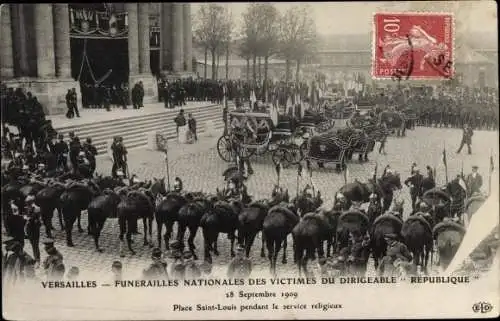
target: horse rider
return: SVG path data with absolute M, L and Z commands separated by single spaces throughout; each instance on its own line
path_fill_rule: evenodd
M 423 218 L 432 226 L 433 224 L 433 219 L 431 214 L 430 213 L 430 209 L 429 205 L 425 202 L 421 201 L 418 205 L 418 212 L 414 214 L 417 215 Z
M 334 208 L 338 210 L 347 210 L 348 208 L 348 204 L 347 200 L 344 195 L 345 194 L 339 193 L 336 194 Z
M 431 167 L 427 165 L 426 167 L 427 173 L 427 177 L 426 177 L 423 179 L 421 187 L 422 191 L 422 195 L 427 191 L 435 187 L 436 186 L 434 177 L 434 173 Z
M 412 166 L 411 175 L 413 176 L 411 176 L 405 180 L 404 184 L 409 187 L 410 187 L 410 193 L 412 204 L 412 209 L 414 212 L 415 208 L 417 199 L 418 198 L 422 196 L 422 184 L 424 177 L 420 173 L 419 168 L 417 167 L 415 163 Z
M 183 184 L 182 180 L 178 177 L 175 177 L 173 187 L 174 192 L 181 193 L 183 189 Z
M 469 197 L 477 193 L 477 194 L 481 194 L 480 190 L 482 186 L 483 182 L 482 177 L 478 172 L 478 166 L 474 165 L 473 167 L 472 165 L 472 173 L 468 175 L 467 176 L 465 181 L 467 188 L 467 194 Z
M 384 235 L 384 239 L 387 244 L 386 255 L 382 259 L 378 268 L 378 272 L 379 276 L 384 276 L 385 271 L 386 267 L 392 266 L 393 268 L 397 264 L 407 264 L 412 261 L 412 256 L 410 252 L 405 244 L 397 240 L 397 235 L 393 233 L 389 233 Z
M 56 267 L 63 263 L 63 255 L 58 251 L 54 245 L 54 239 L 47 239 L 43 242 L 45 246 L 45 250 L 48 255 L 43 261 L 42 266 L 48 278 L 50 279 L 54 277 L 54 274 L 57 274 Z
M 252 264 L 251 260 L 245 257 L 245 252 L 244 248 L 240 245 L 236 249 L 236 257 L 230 262 L 228 266 L 228 270 L 227 274 L 229 278 L 248 278 L 252 271 Z
M 154 248 L 152 252 L 152 262 L 148 268 L 143 271 L 143 275 L 144 279 L 154 280 L 163 279 L 168 279 L 167 267 L 167 263 L 162 259 L 162 251 L 158 248 Z
M 371 223 L 379 216 L 382 214 L 382 207 L 378 199 L 378 197 L 375 193 L 371 193 L 369 197 L 369 203 L 367 211 L 368 218 L 369 218 Z
M 36 266 L 38 267 L 40 263 L 40 251 L 39 242 L 40 238 L 41 218 L 41 212 L 39 207 L 35 203 L 35 195 L 28 195 L 25 201 L 25 208 L 24 210 L 25 218 L 27 222 L 25 228 L 26 234 L 29 240 L 32 247 L 34 258 L 36 262 Z

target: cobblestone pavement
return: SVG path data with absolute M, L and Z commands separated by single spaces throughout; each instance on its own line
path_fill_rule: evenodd
M 478 165 L 484 179 L 483 190 L 488 191 L 488 179 L 489 157 L 491 149 L 497 163 L 498 151 L 498 132 L 475 132 L 473 139 L 473 154 L 468 156 L 465 150 L 459 155 L 455 153 L 461 138 L 461 131 L 453 129 L 419 128 L 407 132 L 407 137 L 402 138 L 390 137 L 386 147 L 387 155 L 381 155 L 376 152 L 369 155 L 370 159 L 367 163 L 360 164 L 355 160 L 348 164 L 349 180 L 357 179 L 363 181 L 370 176 L 377 161 L 380 174 L 387 164 L 401 173 L 403 180 L 409 175 L 411 163 L 415 161 L 424 172 L 426 164 L 436 168 L 438 184 L 446 180 L 442 160 L 443 147 L 447 149 L 448 174 L 450 179 L 460 172 L 462 165 L 465 173 L 469 173 L 473 164 Z M 55 233 L 56 245 L 63 255 L 67 269 L 73 266 L 79 266 L 82 276 L 97 273 L 108 276 L 113 260 L 122 260 L 125 276 L 138 277 L 141 270 L 149 264 L 151 249 L 142 245 L 142 235 L 135 236 L 134 246 L 137 251 L 136 255 L 119 258 L 118 224 L 116 219 L 107 219 L 101 238 L 101 246 L 106 251 L 97 254 L 91 237 L 74 229 L 74 248 L 65 247 L 64 233 L 60 231 Z M 212 191 L 225 185 L 221 174 L 229 165 L 219 158 L 216 148 L 217 137 L 202 137 L 198 143 L 190 145 L 180 145 L 175 142 L 169 142 L 169 164 L 171 182 L 176 175 L 182 178 L 185 190 L 198 191 Z M 142 179 L 160 178 L 167 175 L 163 153 L 142 148 L 129 151 L 129 171 L 136 174 Z M 249 193 L 258 199 L 268 197 L 276 180 L 276 174 L 269 155 L 252 161 L 255 173 L 248 181 Z M 343 185 L 343 175 L 336 172 L 331 164 L 321 170 L 313 163 L 313 178 L 315 186 L 321 191 L 327 207 L 331 206 L 334 193 Z M 224 234 L 219 239 L 220 257 L 214 257 L 214 275 L 223 277 L 226 271 L 226 265 L 230 260 L 229 243 Z M 268 275 L 268 258 L 260 258 L 260 247 L 261 243 L 259 234 L 251 253 L 251 257 L 260 275 Z M 282 176 L 282 185 L 288 187 L 291 197 L 296 194 L 296 166 L 285 170 Z M 296 271 L 292 258 L 291 245 L 288 249 L 289 263 L 285 266 L 278 262 L 278 271 L 282 276 Z M 111 174 L 111 160 L 106 156 L 101 156 L 98 160 L 98 173 Z M 404 187 L 399 196 L 405 199 L 405 213 L 410 211 L 409 191 Z M 195 241 L 198 253 L 202 258 L 202 233 L 200 229 Z M 83 214 L 82 225 L 85 230 L 87 225 L 86 214 Z M 156 241 L 156 231 L 154 230 L 152 239 Z M 369 266 L 369 274 L 373 273 L 373 267 Z M 141 232 L 143 223 L 138 224 Z M 304 179 L 302 187 L 308 182 Z

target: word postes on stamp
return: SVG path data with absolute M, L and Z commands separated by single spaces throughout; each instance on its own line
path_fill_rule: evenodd
M 453 26 L 453 15 L 446 13 L 422 13 L 375 13 L 373 24 L 373 40 L 372 73 L 373 78 L 412 79 L 429 79 L 450 78 L 454 75 L 453 52 L 454 31 Z

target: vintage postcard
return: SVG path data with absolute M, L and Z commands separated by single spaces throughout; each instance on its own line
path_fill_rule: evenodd
M 492 1 L 419 1 L 367 2 L 105 3 L 2 4 L 0 15 L 1 180 L 2 314 L 7 320 L 119 320 L 493 318 L 499 315 L 500 302 L 499 199 L 499 119 L 497 3 Z

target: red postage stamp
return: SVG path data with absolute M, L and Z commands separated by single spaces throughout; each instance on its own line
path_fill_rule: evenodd
M 446 13 L 378 13 L 374 15 L 373 28 L 373 38 L 372 77 L 380 79 L 429 79 L 450 78 L 454 75 L 453 52 L 454 31 L 453 26 L 453 15 Z

